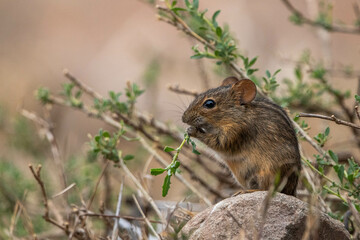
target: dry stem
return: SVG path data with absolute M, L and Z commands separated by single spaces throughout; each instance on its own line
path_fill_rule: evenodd
M 334 121 L 336 124 L 348 126 L 353 128 L 360 129 L 360 126 L 353 123 L 342 120 L 338 118 L 333 115 L 329 117 L 330 116 L 327 116 L 319 114 L 304 113 L 300 113 L 299 116 L 300 117 L 315 118 L 326 119 L 324 120 Z

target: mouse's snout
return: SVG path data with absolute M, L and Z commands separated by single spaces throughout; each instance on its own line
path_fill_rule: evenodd
M 183 114 L 182 117 L 182 122 L 184 123 L 188 123 L 190 121 L 190 117 L 187 109 Z

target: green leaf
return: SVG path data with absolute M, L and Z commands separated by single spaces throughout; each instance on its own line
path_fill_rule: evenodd
M 218 10 L 213 14 L 212 18 L 212 22 L 215 27 L 219 26 L 218 25 L 216 19 L 217 17 L 221 11 L 219 10 Z
M 248 67 L 250 67 L 256 63 L 254 62 L 256 62 L 258 57 L 256 57 L 252 59 L 248 65 Z
M 216 30 L 216 34 L 220 39 L 222 35 L 222 29 L 219 27 L 217 27 Z
M 105 131 L 102 133 L 102 137 L 105 138 L 110 138 L 111 136 L 109 132 Z
M 196 143 L 190 139 L 190 142 L 192 146 L 192 152 L 198 155 L 200 155 L 200 151 L 199 153 L 196 149 Z
M 166 175 L 162 188 L 162 196 L 165 197 L 168 193 L 170 186 L 171 182 L 170 181 L 171 175 Z
M 338 160 L 338 156 L 331 150 L 328 151 L 329 155 L 333 161 L 337 164 L 339 163 Z
M 355 95 L 355 99 L 359 104 L 360 102 L 360 96 L 359 95 Z
M 75 97 L 76 98 L 80 98 L 82 94 L 82 90 L 81 92 L 80 90 L 76 92 Z
M 134 159 L 134 156 L 132 155 L 125 155 L 123 158 L 124 161 L 126 161 Z
M 193 6 L 195 10 L 198 10 L 199 6 L 199 0 L 193 0 Z
M 327 127 L 324 134 L 325 134 L 325 138 L 326 137 L 328 136 L 330 132 L 330 129 L 331 128 Z
M 204 55 L 196 54 L 190 57 L 192 59 L 200 59 L 206 57 Z
M 277 75 L 281 70 L 282 69 L 279 69 L 275 71 L 273 75 L 273 77 Z
M 344 165 L 336 165 L 333 167 L 335 171 L 336 171 L 340 181 L 342 184 L 343 180 L 344 174 L 344 169 L 345 171 Z
M 271 72 L 270 74 L 269 70 L 266 70 L 266 75 L 269 79 L 271 76 Z
M 302 74 L 301 68 L 300 67 L 296 67 L 295 70 L 295 75 L 298 80 L 301 81 L 303 77 Z
M 303 22 L 303 21 L 302 17 L 298 14 L 294 14 L 290 16 L 289 19 L 290 21 L 297 25 L 301 25 Z
M 172 8 L 172 11 L 176 13 L 179 11 L 186 11 L 186 9 L 177 7 L 176 8 Z
M 162 174 L 165 170 L 166 172 L 166 169 L 160 168 L 155 168 L 151 169 L 151 175 L 152 175 L 156 176 Z
M 296 114 L 293 120 L 296 122 L 300 119 L 300 115 L 298 114 Z
M 177 150 L 173 148 L 168 146 L 165 146 L 164 151 L 167 152 L 171 152 Z

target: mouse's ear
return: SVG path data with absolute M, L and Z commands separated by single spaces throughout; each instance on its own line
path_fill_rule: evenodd
M 221 86 L 225 86 L 234 84 L 240 81 L 239 79 L 233 76 L 229 77 L 226 77 L 228 78 L 224 79 L 221 85 Z
M 239 96 L 241 104 L 245 104 L 250 102 L 256 97 L 257 89 L 256 91 L 256 86 L 251 80 L 247 79 L 243 79 L 241 80 L 240 80 L 232 86 L 232 88 L 236 95 Z

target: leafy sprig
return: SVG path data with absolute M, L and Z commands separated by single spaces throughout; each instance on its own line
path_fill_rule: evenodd
M 108 111 L 121 114 L 125 113 L 129 113 L 129 111 L 135 103 L 137 99 L 144 91 L 145 90 L 141 90 L 137 84 L 133 83 L 132 85 L 128 86 L 125 90 L 126 101 L 121 101 L 119 96 L 123 96 L 121 92 L 115 93 L 117 92 L 111 91 L 109 93 L 109 98 L 107 99 L 99 99 L 95 98 L 93 107 L 97 110 L 99 114 L 101 114 Z
M 64 95 L 66 101 L 68 105 L 69 105 L 76 108 L 81 108 L 83 107 L 83 103 L 81 100 L 82 92 L 81 90 L 77 90 L 74 94 L 73 92 L 75 85 L 74 83 L 64 83 L 63 86 L 63 90 L 62 95 Z
M 189 135 L 186 132 L 184 135 L 184 139 L 180 145 L 176 149 L 168 146 L 165 146 L 164 151 L 167 152 L 171 152 L 175 151 L 172 161 L 166 168 L 155 168 L 151 169 L 151 175 L 157 176 L 165 172 L 167 173 L 164 180 L 162 188 L 162 196 L 164 197 L 167 195 L 170 188 L 171 181 L 171 177 L 177 172 L 180 165 L 180 161 L 178 160 L 179 154 L 181 150 L 185 143 L 193 145 L 192 146 L 192 152 L 199 155 L 200 154 L 196 149 L 196 143 L 192 140 L 191 140 Z
M 323 147 L 327 141 L 329 136 L 330 130 L 330 129 L 331 128 L 327 127 L 324 132 L 325 133 L 319 133 L 313 138 L 316 140 L 320 147 Z
M 126 160 L 130 160 L 134 158 L 134 156 L 132 155 L 128 155 L 122 156 L 122 151 L 117 149 L 117 146 L 120 140 L 120 138 L 122 138 L 128 141 L 135 140 L 129 138 L 124 135 L 126 132 L 123 127 L 122 129 L 121 129 L 117 132 L 113 133 L 112 135 L 107 131 L 100 129 L 98 135 L 97 135 L 90 141 L 91 151 L 96 155 L 100 153 L 104 158 L 112 161 L 116 163 L 119 162 L 120 158 L 121 158 L 126 161 Z M 124 123 L 120 123 L 123 125 L 124 127 Z
M 43 104 L 46 104 L 51 102 L 50 99 L 50 93 L 49 89 L 44 87 L 39 87 L 41 88 L 38 88 L 35 94 L 36 98 Z

